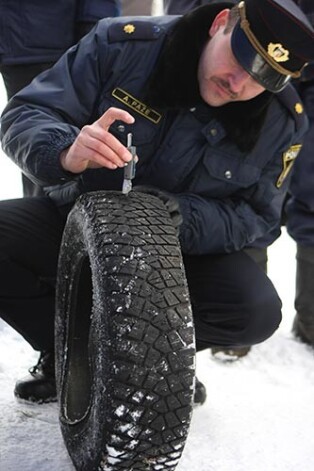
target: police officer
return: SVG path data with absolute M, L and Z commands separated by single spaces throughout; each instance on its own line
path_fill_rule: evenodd
M 135 182 L 144 191 L 157 193 L 182 215 L 182 223 L 178 229 L 194 315 L 197 350 L 214 346 L 246 346 L 263 341 L 275 331 L 281 321 L 281 303 L 270 279 L 242 249 L 270 235 L 278 223 L 287 187 L 289 171 L 300 149 L 307 124 L 298 96 L 289 83 L 292 77 L 299 77 L 306 63 L 314 58 L 313 29 L 300 9 L 290 0 L 246 0 L 230 10 L 232 4 L 222 3 L 203 6 L 182 17 L 171 16 L 138 20 L 102 20 L 92 32 L 63 56 L 53 68 L 42 74 L 10 101 L 3 114 L 1 128 L 3 149 L 35 183 L 48 186 L 47 197 L 0 202 L 0 252 L 1 260 L 0 311 L 3 318 L 23 335 L 35 349 L 43 353 L 30 375 L 16 384 L 15 394 L 25 399 L 46 400 L 53 395 L 54 375 L 46 366 L 47 358 L 53 357 L 54 291 L 58 254 L 67 213 L 80 193 L 98 189 L 121 189 L 124 165 L 132 158 L 126 147 L 126 135 L 132 131 L 139 158 Z
M 305 342 L 314 346 L 314 288 L 313 284 L 314 276 L 314 194 L 313 186 L 314 166 L 312 161 L 314 130 L 314 63 L 307 66 L 301 78 L 294 82 L 304 103 L 305 109 L 310 121 L 310 127 L 307 133 L 304 144 L 296 164 L 293 169 L 290 190 L 284 209 L 284 219 L 289 233 L 297 243 L 296 299 L 295 304 L 297 313 L 293 325 L 293 330 L 298 337 Z M 202 4 L 209 3 L 216 0 L 187 0 L 183 1 L 169 0 L 167 4 L 167 11 L 172 14 L 184 13 Z M 212 349 L 212 353 L 222 359 L 236 359 L 248 353 L 250 347 L 227 349 L 216 347 Z M 260 261 L 261 267 L 266 270 L 267 262 L 267 248 L 261 248 L 247 251 L 256 261 Z M 314 4 L 309 0 L 294 0 L 302 9 L 312 24 L 314 23 Z
M 67 49 L 74 44 L 91 29 L 98 20 L 105 17 L 117 16 L 119 12 L 119 6 L 117 0 L 98 0 L 91 2 L 87 0 L 46 0 L 42 2 L 35 0 L 29 0 L 22 2 L 15 0 L 8 2 L 0 2 L 0 16 L 1 20 L 0 35 L 0 69 L 9 100 L 16 93 L 31 82 L 34 77 L 44 70 L 52 66 Z M 25 197 L 41 193 L 39 188 L 23 175 L 23 189 Z

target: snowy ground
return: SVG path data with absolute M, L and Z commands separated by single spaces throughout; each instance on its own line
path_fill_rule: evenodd
M 269 251 L 269 275 L 277 288 L 284 304 L 284 319 L 277 333 L 265 343 L 255 347 L 247 357 L 233 364 L 224 364 L 212 359 L 206 351 L 198 355 L 197 362 L 197 376 L 207 385 L 208 397 L 206 404 L 194 411 L 191 429 L 184 454 L 176 471 L 314 471 L 314 354 L 311 350 L 294 339 L 290 332 L 294 312 L 293 303 L 294 292 L 295 248 L 293 241 L 284 233 Z M 57 404 L 35 406 L 17 403 L 13 396 L 13 390 L 16 379 L 25 375 L 27 368 L 36 362 L 37 356 L 23 339 L 0 320 L 0 467 L 1 471 L 74 471 L 59 432 Z M 2 153 L 0 159 L 0 200 L 21 196 L 20 173 Z M 0 109 L 5 105 L 5 93 L 0 82 Z

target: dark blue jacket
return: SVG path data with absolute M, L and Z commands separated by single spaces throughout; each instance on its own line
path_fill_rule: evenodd
M 13 0 L 2 0 L 0 4 L 0 65 L 54 62 L 61 56 L 64 51 L 77 42 L 81 35 L 80 32 L 83 25 L 90 25 L 105 17 L 117 16 L 119 12 L 117 0 L 25 0 L 21 1 Z
M 61 151 L 71 145 L 84 125 L 93 122 L 112 106 L 128 110 L 135 118 L 135 125 L 124 125 L 115 121 L 110 131 L 125 144 L 127 133 L 132 131 L 139 158 L 134 184 L 149 184 L 177 195 L 184 221 L 179 234 L 183 252 L 195 254 L 227 252 L 237 251 L 269 233 L 278 223 L 288 178 L 283 182 L 298 151 L 301 138 L 307 127 L 301 105 L 296 103 L 296 92 L 289 86 L 284 95 L 271 100 L 256 143 L 249 152 L 239 148 L 211 107 L 199 102 L 194 108 L 164 109 L 149 106 L 142 98 L 147 79 L 156 67 L 156 61 L 169 31 L 177 21 L 177 17 L 159 17 L 126 25 L 122 19 L 102 20 L 91 33 L 64 55 L 53 68 L 44 73 L 11 100 L 3 114 L 1 131 L 3 149 L 34 182 L 42 185 L 65 184 L 51 194 L 58 202 L 74 199 L 79 193 L 100 189 L 121 189 L 123 170 L 90 169 L 77 176 L 63 171 L 59 159 Z M 176 49 L 176 56 L 186 58 L 186 53 Z M 236 120 L 244 120 L 246 116 L 239 115 Z M 184 35 L 189 42 L 192 36 Z M 169 96 L 176 91 L 171 88 Z

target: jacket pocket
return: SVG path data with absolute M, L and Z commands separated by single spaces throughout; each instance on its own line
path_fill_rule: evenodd
M 212 197 L 227 197 L 242 189 L 248 188 L 259 181 L 261 174 L 261 169 L 251 164 L 245 162 L 243 157 L 239 156 L 231 156 L 216 150 L 211 149 L 210 153 L 205 156 L 198 166 L 190 188 L 192 191 Z

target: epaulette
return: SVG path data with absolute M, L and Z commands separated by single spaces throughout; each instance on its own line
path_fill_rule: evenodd
M 108 29 L 108 42 L 116 42 L 134 40 L 154 40 L 159 38 L 164 31 L 164 28 L 153 21 L 147 21 L 139 20 L 131 18 L 121 18 L 110 25 Z
M 288 84 L 282 91 L 276 94 L 276 96 L 279 100 L 288 110 L 292 116 L 295 122 L 297 132 L 307 125 L 307 116 L 304 110 L 304 107 L 301 99 L 295 88 L 292 84 Z

